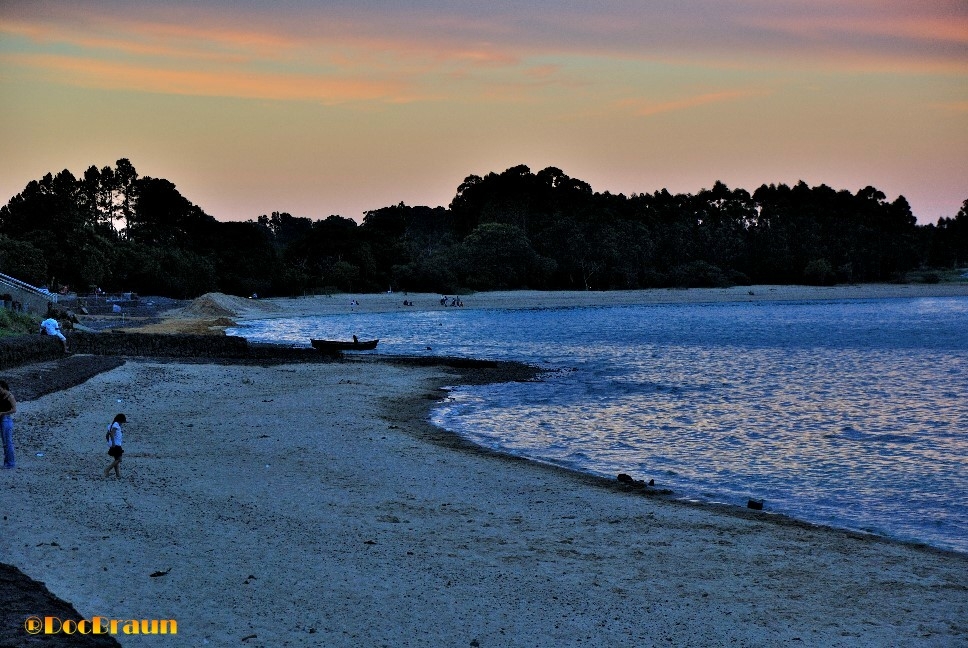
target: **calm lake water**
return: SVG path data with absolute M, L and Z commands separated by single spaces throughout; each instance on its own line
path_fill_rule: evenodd
M 765 509 L 813 522 L 867 531 L 968 553 L 968 298 L 911 299 L 664 305 L 525 310 L 466 310 L 446 307 L 436 311 L 279 319 L 254 322 L 229 331 L 250 339 L 308 346 L 309 337 L 380 339 L 380 353 L 449 355 L 520 360 L 551 370 L 544 382 L 455 389 L 432 417 L 435 423 L 488 447 L 608 477 L 624 472 L 674 490 L 679 497 L 744 505 L 749 497 L 765 500 Z

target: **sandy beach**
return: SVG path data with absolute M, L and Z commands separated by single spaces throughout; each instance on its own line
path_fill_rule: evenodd
M 2 561 L 14 564 L 89 617 L 177 620 L 177 636 L 116 636 L 122 645 L 229 646 L 948 646 L 968 644 L 968 556 L 809 525 L 743 509 L 693 505 L 621 490 L 612 483 L 474 449 L 428 424 L 428 413 L 443 387 L 463 380 L 453 368 L 400 366 L 375 359 L 269 366 L 172 362 L 134 358 L 79 385 L 22 403 L 15 422 L 19 469 L 0 473 L 4 504 Z M 256 301 L 217 295 L 170 316 L 169 323 L 219 317 L 248 318 L 402 307 L 403 295 L 340 296 Z M 548 307 L 602 303 L 644 303 L 638 293 L 488 293 L 464 297 L 465 307 Z M 728 291 L 643 291 L 655 299 L 811 299 L 812 289 L 754 287 Z M 122 479 L 104 479 L 106 426 L 118 411 L 127 414 Z M 884 287 L 919 296 L 968 293 L 966 285 Z M 439 308 L 439 295 L 409 295 L 416 308 Z
M 702 303 L 871 299 L 968 296 L 968 281 L 957 283 L 919 284 L 863 284 L 822 287 L 806 286 L 738 286 L 729 288 L 661 289 L 618 291 L 542 291 L 526 290 L 481 292 L 464 295 L 448 295 L 448 308 L 454 297 L 459 297 L 464 309 L 482 309 L 556 308 L 684 303 Z M 220 294 L 206 295 L 186 306 L 164 312 L 161 322 L 144 323 L 119 318 L 116 328 L 158 333 L 220 333 L 238 321 L 287 316 L 296 317 L 302 316 L 430 310 L 443 309 L 441 293 L 392 293 L 319 295 L 294 298 L 251 299 Z
M 674 303 L 702 303 L 863 299 L 923 297 L 968 296 L 968 282 L 940 284 L 863 284 L 822 287 L 812 286 L 738 286 L 726 288 L 662 289 L 616 291 L 544 291 L 526 290 L 481 292 L 460 296 L 464 308 L 553 308 Z M 444 295 L 433 293 L 379 293 L 381 294 L 316 296 L 291 299 L 248 300 L 249 306 L 240 305 L 247 319 L 278 316 L 280 312 L 289 315 L 335 314 L 349 312 L 390 312 L 407 308 L 436 309 L 441 307 L 440 300 Z M 404 300 L 413 302 L 413 306 L 403 307 Z

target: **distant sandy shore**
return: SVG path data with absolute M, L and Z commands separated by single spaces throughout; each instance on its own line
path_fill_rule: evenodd
M 748 286 L 719 289 L 662 289 L 615 291 L 533 291 L 529 290 L 484 292 L 458 296 L 449 294 L 448 305 L 454 297 L 459 297 L 465 309 L 565 308 L 610 305 L 635 305 L 669 303 L 694 303 L 825 300 L 968 296 L 968 282 L 935 284 L 865 284 L 825 287 L 797 286 Z M 244 320 L 364 312 L 386 312 L 442 309 L 442 295 L 434 293 L 381 293 L 377 294 L 343 294 L 289 298 L 249 299 L 219 294 L 204 295 L 188 306 L 163 313 L 163 321 L 131 329 L 148 332 L 220 333 L 236 322 Z M 404 306 L 404 300 L 413 305 Z
M 15 424 L 20 467 L 0 474 L 4 503 L 2 560 L 14 564 L 89 617 L 177 620 L 177 637 L 118 637 L 124 646 L 782 646 L 950 646 L 968 643 L 968 556 L 802 524 L 740 509 L 690 505 L 617 490 L 591 478 L 446 442 L 450 436 L 428 424 L 428 411 L 442 386 L 462 380 L 452 369 L 404 367 L 371 360 L 268 366 L 222 365 L 133 360 L 77 386 L 22 403 Z M 122 480 L 104 479 L 106 425 L 119 410 L 128 415 Z
M 612 291 L 536 291 L 528 290 L 483 292 L 460 296 L 465 308 L 497 309 L 552 308 L 670 303 L 693 303 L 825 300 L 968 296 L 968 282 L 955 284 L 866 284 L 826 287 L 796 286 L 748 286 L 719 289 L 663 289 Z M 291 316 L 356 312 L 387 312 L 411 308 L 429 310 L 441 308 L 440 300 L 444 295 L 423 293 L 383 293 L 354 295 L 345 294 L 287 299 L 246 300 L 250 305 L 240 314 L 246 319 L 276 317 L 283 313 Z M 403 306 L 403 300 L 414 303 L 412 307 Z M 359 303 L 351 306 L 351 300 Z

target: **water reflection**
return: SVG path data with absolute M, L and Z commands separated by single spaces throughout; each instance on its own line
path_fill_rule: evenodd
M 919 299 L 806 303 L 678 305 L 525 311 L 459 311 L 354 315 L 259 322 L 238 332 L 251 338 L 307 345 L 309 337 L 380 337 L 382 352 L 520 359 L 552 368 L 575 368 L 537 384 L 515 384 L 456 390 L 434 420 L 488 446 L 609 476 L 623 471 L 653 478 L 685 494 L 741 503 L 750 495 L 768 499 L 768 507 L 806 519 L 858 528 L 876 528 L 892 534 L 968 551 L 968 469 L 964 434 L 968 427 L 968 299 Z

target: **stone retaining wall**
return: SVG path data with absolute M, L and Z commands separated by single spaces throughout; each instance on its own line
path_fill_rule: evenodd
M 0 369 L 4 369 L 31 363 L 56 359 L 63 356 L 61 341 L 51 336 L 35 334 L 0 338 Z
M 334 359 L 309 348 L 290 348 L 279 345 L 257 344 L 250 345 L 244 337 L 192 334 L 160 334 L 129 332 L 113 332 L 95 333 L 67 330 L 66 335 L 72 353 L 108 356 L 233 359 L 284 362 L 320 362 Z M 0 339 L 0 369 L 61 358 L 63 353 L 60 341 L 53 337 L 40 334 L 30 334 Z
M 129 332 L 116 332 L 94 333 L 75 331 L 67 333 L 68 343 L 72 352 L 99 355 L 182 357 L 237 358 L 248 358 L 248 345 L 245 338 L 232 336 L 177 334 L 160 334 Z

